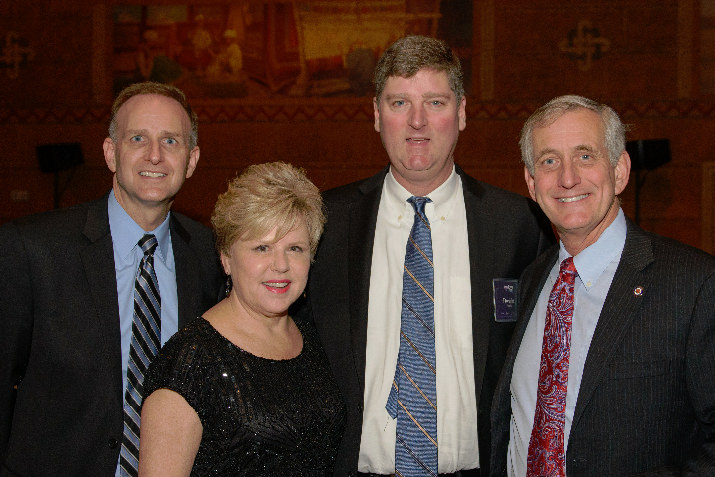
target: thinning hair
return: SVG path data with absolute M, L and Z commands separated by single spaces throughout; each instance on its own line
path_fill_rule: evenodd
M 578 95 L 563 95 L 553 99 L 535 111 L 527 120 L 522 129 L 519 142 L 522 160 L 532 177 L 534 173 L 534 166 L 533 133 L 536 128 L 547 127 L 568 112 L 578 109 L 586 109 L 594 112 L 600 116 L 604 127 L 604 139 L 609 161 L 614 168 L 617 164 L 619 157 L 625 149 L 628 126 L 622 123 L 617 113 L 609 106 Z
M 164 96 L 176 100 L 182 107 L 189 117 L 191 126 L 188 140 L 189 150 L 193 150 L 198 143 L 198 119 L 196 114 L 191 107 L 184 93 L 179 89 L 174 86 L 156 82 L 142 82 L 140 83 L 135 83 L 123 89 L 116 98 L 112 106 L 108 134 L 111 139 L 114 143 L 118 143 L 117 131 L 118 127 L 117 120 L 117 115 L 120 109 L 128 100 L 137 95 L 154 94 Z
M 380 58 L 375 69 L 374 78 L 375 95 L 379 109 L 381 95 L 388 78 L 395 76 L 410 78 L 423 69 L 429 69 L 446 72 L 450 88 L 454 92 L 458 105 L 464 96 L 463 75 L 459 59 L 445 41 L 425 36 L 412 35 L 401 38 L 388 47 Z
M 276 228 L 275 241 L 280 240 L 298 225 L 300 220 L 304 220 L 309 234 L 311 261 L 314 256 L 326 219 L 324 214 L 322 197 L 317 187 L 308 179 L 304 170 L 283 162 L 272 162 L 248 166 L 239 176 L 229 182 L 228 190 L 218 197 L 211 219 L 216 236 L 216 245 L 219 252 L 230 257 L 230 247 L 238 240 L 254 240 L 265 236 Z

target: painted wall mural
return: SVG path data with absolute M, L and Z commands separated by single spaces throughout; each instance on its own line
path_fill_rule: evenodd
M 404 35 L 413 33 L 441 37 L 449 42 L 467 64 L 471 61 L 472 9 L 470 0 L 370 0 L 357 2 L 344 0 L 296 1 L 258 0 L 245 2 L 186 5 L 116 5 L 113 10 L 112 79 L 115 92 L 131 82 L 150 80 L 176 84 L 194 97 L 227 98 L 278 96 L 362 96 L 370 93 L 373 68 L 378 57 L 391 42 Z

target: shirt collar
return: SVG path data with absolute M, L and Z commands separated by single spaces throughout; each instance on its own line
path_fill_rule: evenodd
M 602 275 L 607 266 L 614 260 L 621 256 L 625 243 L 627 227 L 623 211 L 620 208 L 618 214 L 614 220 L 594 243 L 579 253 L 574 258 L 574 264 L 577 270 L 579 279 L 586 288 L 593 286 Z M 566 250 L 562 242 L 560 242 L 559 263 L 570 256 Z
M 134 250 L 142 236 L 148 233 L 156 235 L 158 246 L 155 254 L 165 265 L 168 254 L 170 245 L 169 212 L 163 222 L 155 229 L 151 231 L 144 231 L 129 215 L 118 202 L 112 189 L 109 195 L 108 202 L 108 214 L 114 250 L 123 261 L 131 261 Z
M 430 221 L 435 217 L 448 217 L 455 203 L 454 198 L 462 192 L 460 177 L 456 174 L 454 166 L 452 166 L 452 171 L 449 177 L 437 188 L 427 195 L 432 201 L 425 206 L 425 212 Z M 413 206 L 406 201 L 413 195 L 394 179 L 391 169 L 390 173 L 386 174 L 383 197 L 387 200 L 388 209 L 391 214 L 404 215 L 412 217 L 414 213 Z

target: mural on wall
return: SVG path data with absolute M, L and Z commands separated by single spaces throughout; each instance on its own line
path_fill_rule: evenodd
M 370 0 L 364 1 L 330 0 L 300 1 L 256 0 L 247 2 L 188 5 L 116 5 L 113 11 L 113 37 L 112 74 L 115 92 L 132 82 L 150 80 L 176 84 L 193 97 L 216 98 L 235 98 L 269 96 L 363 96 L 371 93 L 372 74 L 377 58 L 391 42 L 407 34 L 422 34 L 446 39 L 461 58 L 466 73 L 471 71 L 472 4 L 471 0 Z

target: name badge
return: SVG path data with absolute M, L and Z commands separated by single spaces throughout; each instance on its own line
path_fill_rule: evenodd
M 517 319 L 517 301 L 518 279 L 513 279 L 494 278 L 493 281 L 493 297 L 496 322 L 515 322 Z

